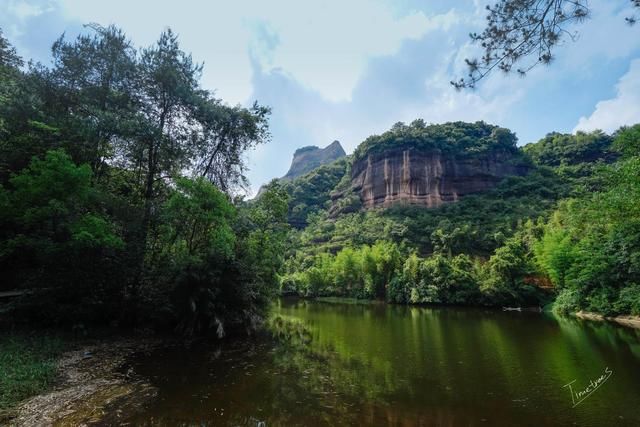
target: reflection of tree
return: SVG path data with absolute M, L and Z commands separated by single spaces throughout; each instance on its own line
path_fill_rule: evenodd
M 343 358 L 331 344 L 322 344 L 314 343 L 306 337 L 312 336 L 311 332 L 298 321 L 286 320 L 278 316 L 271 322 L 273 335 L 279 338 L 273 354 L 274 364 L 289 376 L 298 378 L 297 385 L 304 389 L 307 394 L 319 399 L 320 405 L 329 409 L 335 409 L 341 412 L 348 410 L 349 406 L 374 401 L 384 394 L 394 393 L 394 382 L 379 374 L 370 364 L 364 363 L 356 357 Z
M 615 375 L 605 392 L 595 398 L 612 408 L 607 410 L 593 404 L 582 409 L 582 414 L 571 414 L 581 426 L 593 419 L 602 420 L 613 412 L 634 420 L 638 418 L 627 407 L 640 377 L 631 369 L 623 374 L 621 367 L 635 367 L 638 359 L 631 353 L 640 339 L 640 332 L 600 323 L 561 318 L 557 321 L 531 313 L 512 313 L 397 306 L 329 304 L 302 301 L 292 306 L 281 303 L 269 325 L 271 334 L 246 341 L 225 342 L 221 348 L 193 348 L 187 356 L 182 348 L 172 357 L 165 355 L 155 362 L 145 359 L 140 373 L 160 389 L 157 404 L 140 418 L 127 421 L 138 424 L 169 425 L 182 424 L 255 426 L 263 420 L 269 426 L 364 425 L 418 426 L 423 425 L 520 425 L 534 416 L 538 425 L 557 425 L 568 420 L 557 408 L 564 408 L 570 398 L 560 386 L 574 379 L 586 383 L 608 365 Z M 226 409 L 223 418 L 211 410 L 221 405 Z M 541 405 L 549 405 L 550 411 L 540 411 Z M 152 373 L 143 369 L 158 364 Z

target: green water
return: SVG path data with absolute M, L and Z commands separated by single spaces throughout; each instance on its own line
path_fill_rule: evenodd
M 282 300 L 273 309 L 284 318 L 301 320 L 311 332 L 310 344 L 292 347 L 279 345 L 266 338 L 226 342 L 218 345 L 166 350 L 142 357 L 136 363 L 136 371 L 158 388 L 158 396 L 127 421 L 136 424 L 161 425 L 303 426 L 326 425 L 419 426 L 538 426 L 553 425 L 604 426 L 640 426 L 640 331 L 604 323 L 558 318 L 546 314 L 495 311 L 476 309 L 408 307 L 379 304 L 348 304 Z M 598 387 L 575 407 L 569 387 L 562 387 L 570 382 L 575 393 L 582 391 L 599 378 Z

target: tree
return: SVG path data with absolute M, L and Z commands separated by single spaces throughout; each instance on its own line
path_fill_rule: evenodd
M 234 326 L 252 327 L 260 321 L 276 288 L 285 250 L 287 199 L 284 190 L 270 187 L 259 202 L 248 203 L 234 197 L 235 190 L 246 185 L 245 150 L 269 140 L 268 121 L 269 109 L 254 102 L 252 107 L 229 106 L 199 85 L 202 67 L 180 48 L 177 36 L 168 30 L 148 49 L 136 50 L 120 29 L 90 24 L 89 31 L 70 41 L 62 37 L 53 44 L 53 66 L 31 65 L 25 70 L 11 45 L 0 35 L 0 272 L 2 288 L 27 288 L 32 293 L 13 308 L 12 315 L 17 322 L 32 319 L 60 322 L 117 322 L 131 325 L 175 326 L 186 335 L 212 330 L 220 336 Z
M 3 155 L 6 151 L 4 148 L 6 135 L 8 131 L 7 126 L 10 121 L 8 119 L 10 107 L 9 106 L 16 97 L 16 87 L 21 76 L 19 68 L 23 64 L 22 60 L 17 54 L 14 48 L 3 35 L 0 28 L 0 179 L 2 176 L 3 169 L 7 169 L 7 158 Z
M 0 67 L 4 67 L 17 68 L 23 65 L 23 61 L 17 54 L 15 49 L 4 36 L 1 27 L 0 29 Z
M 626 314 L 637 311 L 640 295 L 637 285 L 640 281 L 640 187 L 640 158 L 637 154 L 638 141 L 640 137 L 636 126 L 616 131 L 613 147 L 622 151 L 622 158 L 615 163 L 601 168 L 598 173 L 605 184 L 599 191 L 586 193 L 562 203 L 544 228 L 544 234 L 535 247 L 536 258 L 539 265 L 561 292 L 554 306 L 558 311 L 567 312 L 582 309 L 609 315 Z
M 616 156 L 612 151 L 611 147 L 613 138 L 601 131 L 597 130 L 592 132 L 587 133 L 579 131 L 574 134 L 565 134 L 554 132 L 548 134 L 538 142 L 529 144 L 523 147 L 523 151 L 531 157 L 536 164 L 549 166 L 572 165 L 577 165 L 582 163 L 607 162 L 615 160 Z
M 435 252 L 447 254 L 448 258 L 452 258 L 454 251 L 458 252 L 466 239 L 473 239 L 475 234 L 472 232 L 469 224 L 464 224 L 461 226 L 455 226 L 450 220 L 446 219 L 441 221 L 431 235 L 432 246 L 433 246 Z
M 457 89 L 472 88 L 483 78 L 496 68 L 506 73 L 515 71 L 522 76 L 539 64 L 548 64 L 552 62 L 554 49 L 566 38 L 575 39 L 577 34 L 571 31 L 571 26 L 576 23 L 580 23 L 588 19 L 590 12 L 588 0 L 500 0 L 492 6 L 487 6 L 487 23 L 483 32 L 469 34 L 473 43 L 479 43 L 484 52 L 481 58 L 465 59 L 469 71 L 467 77 L 450 83 Z M 628 24 L 636 24 L 637 16 L 626 17 Z M 640 9 L 640 0 L 630 0 L 633 7 Z M 517 68 L 520 63 L 524 64 Z
M 41 78 L 47 81 L 51 90 L 47 97 L 51 118 L 70 143 L 67 149 L 78 162 L 91 164 L 95 179 L 99 180 L 116 157 L 124 155 L 122 143 L 134 137 L 138 123 L 136 113 L 139 103 L 137 91 L 140 81 L 137 69 L 137 53 L 122 31 L 114 26 L 104 27 L 95 24 L 86 26 L 93 31 L 78 36 L 74 41 L 66 41 L 63 35 L 52 45 L 53 69 L 40 71 Z
M 108 215 L 101 211 L 95 189 L 91 187 L 91 169 L 86 165 L 76 166 L 68 155 L 59 150 L 48 152 L 43 159 L 34 158 L 28 167 L 12 177 L 7 190 L 0 188 L 0 270 L 2 274 L 4 287 L 32 289 L 34 293 L 28 302 L 38 308 L 29 312 L 43 321 L 49 322 L 104 319 L 111 310 L 118 306 L 122 296 L 121 289 L 122 277 L 117 266 L 118 255 L 124 246 L 117 227 Z
M 614 145 L 615 149 L 622 153 L 625 158 L 640 157 L 640 124 L 637 124 L 629 127 L 623 127 L 616 132 L 614 136 L 615 140 Z
M 193 179 L 181 178 L 176 181 L 176 187 L 163 207 L 161 230 L 159 262 L 149 267 L 154 269 L 152 276 L 156 281 L 163 283 L 159 296 L 170 299 L 170 302 L 154 299 L 153 294 L 146 296 L 153 302 L 171 306 L 177 318 L 178 329 L 182 334 L 191 335 L 214 327 L 219 336 L 224 335 L 225 312 L 230 309 L 224 306 L 229 302 L 220 297 L 223 292 L 225 265 L 233 261 L 235 252 L 236 236 L 233 230 L 236 212 L 226 196 L 203 178 Z
M 248 183 L 245 174 L 245 166 L 242 154 L 259 144 L 268 142 L 270 138 L 267 119 L 270 113 L 270 109 L 255 102 L 251 108 L 247 109 L 240 106 L 231 107 L 223 105 L 219 100 L 211 98 L 202 100 L 197 110 L 198 119 L 201 123 L 195 145 L 196 159 L 193 165 L 198 174 L 208 179 L 225 192 L 233 192 L 238 186 L 246 189 Z

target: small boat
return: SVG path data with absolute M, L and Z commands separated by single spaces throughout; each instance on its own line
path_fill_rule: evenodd
M 522 311 L 522 308 L 520 307 L 502 307 L 503 311 Z

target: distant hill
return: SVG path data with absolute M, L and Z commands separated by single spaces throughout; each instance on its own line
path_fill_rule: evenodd
M 295 151 L 291 165 L 288 172 L 282 179 L 287 180 L 291 180 L 307 173 L 322 165 L 330 163 L 338 159 L 347 156 L 339 141 L 335 141 L 323 149 L 316 146 L 309 146 L 301 148 Z
M 587 135 L 552 135 L 539 143 L 517 148 L 515 135 L 507 129 L 481 122 L 471 123 L 458 122 L 429 125 L 417 120 L 409 125 L 396 124 L 389 131 L 366 138 L 351 155 L 318 167 L 299 177 L 282 181 L 289 196 L 289 224 L 303 231 L 297 248 L 306 253 L 335 252 L 346 246 L 372 244 L 379 240 L 389 240 L 415 248 L 422 254 L 433 253 L 435 245 L 433 233 L 440 229 L 459 230 L 459 243 L 465 253 L 481 256 L 489 256 L 504 239 L 512 234 L 518 223 L 544 216 L 556 206 L 557 200 L 569 196 L 578 185 L 573 181 L 592 187 L 598 183 L 588 183 L 592 168 L 597 166 L 590 160 L 605 158 L 609 152 L 610 138 L 595 133 Z M 561 176 L 543 162 L 562 147 L 564 162 L 571 166 L 563 168 Z

